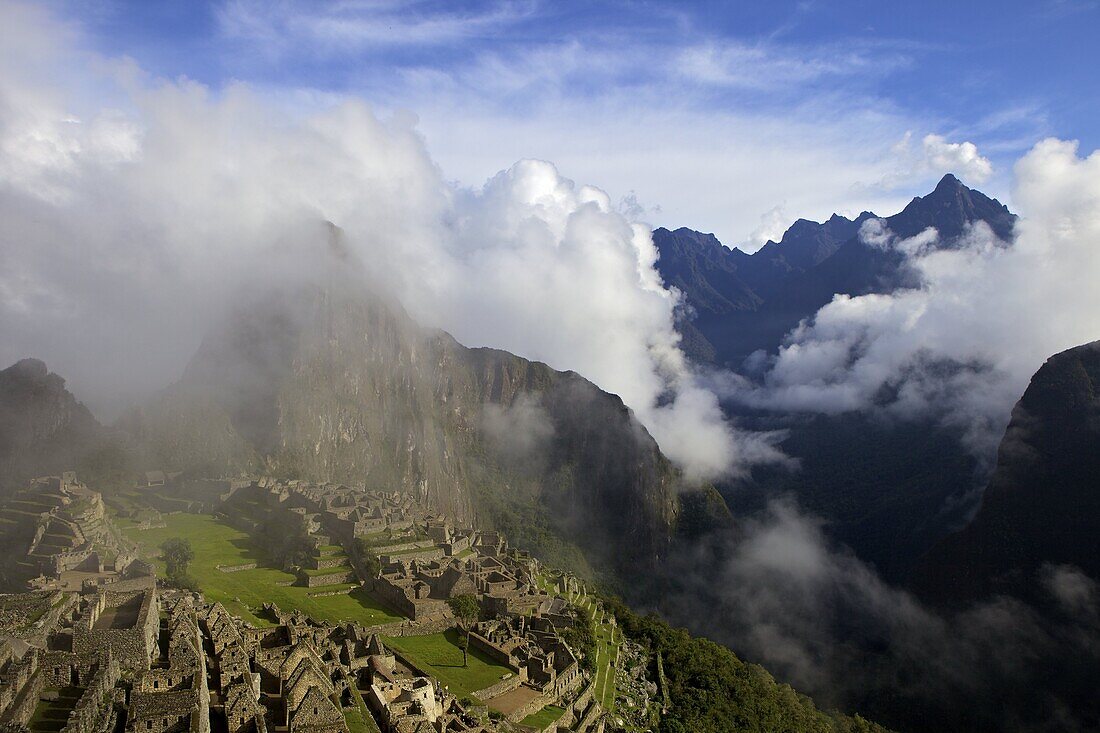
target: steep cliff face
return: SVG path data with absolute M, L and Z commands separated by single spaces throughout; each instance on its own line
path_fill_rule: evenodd
M 552 530 L 618 565 L 664 553 L 677 513 L 676 473 L 651 438 L 617 396 L 602 392 L 584 378 L 492 349 L 467 349 L 445 333 L 420 328 L 399 307 L 363 290 L 309 286 L 265 295 L 243 305 L 207 337 L 179 382 L 126 422 L 128 427 L 162 466 L 215 472 L 262 471 L 320 481 L 366 482 L 368 486 L 414 492 L 441 510 L 485 525 L 526 507 L 540 507 Z
M 1015 409 L 998 453 L 998 463 L 983 496 L 982 507 L 968 526 L 943 540 L 922 562 L 917 586 L 930 598 L 952 604 L 1003 592 L 1026 595 L 1035 589 L 1036 572 L 1046 564 L 1075 566 L 1095 579 L 1100 577 L 1100 393 L 1100 341 L 1054 355 L 1038 370 Z
M 96 445 L 102 436 L 102 428 L 84 405 L 77 401 L 65 387 L 64 379 L 48 371 L 46 364 L 36 359 L 25 359 L 0 372 L 0 491 L 8 491 L 22 486 L 28 478 L 74 469 L 77 460 Z

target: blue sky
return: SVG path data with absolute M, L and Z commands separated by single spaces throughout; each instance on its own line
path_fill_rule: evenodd
M 350 96 L 363 98 L 385 114 L 403 108 L 417 113 L 430 150 L 448 177 L 475 186 L 523 156 L 552 160 L 569 177 L 602 187 L 653 224 L 714 230 L 727 244 L 753 248 L 800 216 L 820 218 L 835 210 L 851 214 L 868 207 L 885 215 L 927 189 L 949 168 L 990 193 L 1010 200 L 1012 162 L 1046 135 L 1079 140 L 1084 155 L 1100 145 L 1099 2 L 1086 0 L 1023 2 L 771 2 L 765 3 L 551 2 L 237 2 L 61 2 L 56 10 L 81 26 L 89 44 L 105 57 L 128 56 L 155 76 L 192 78 L 217 90 L 239 81 L 283 96 L 288 106 L 320 107 Z M 968 141 L 976 146 L 978 160 L 957 146 Z

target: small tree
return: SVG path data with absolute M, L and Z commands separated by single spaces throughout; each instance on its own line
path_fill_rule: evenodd
M 167 540 L 161 545 L 162 552 L 165 561 L 167 578 L 177 585 L 186 586 L 190 584 L 188 573 L 189 564 L 194 558 L 194 552 L 188 539 L 175 537 Z
M 373 578 L 378 576 L 380 569 L 378 554 L 372 543 L 364 537 L 356 537 L 354 543 L 355 553 L 364 574 L 369 578 Z
M 473 623 L 477 621 L 480 614 L 480 603 L 475 595 L 465 594 L 448 599 L 447 603 L 454 614 L 465 626 L 465 635 L 460 642 L 460 647 L 463 651 L 464 667 L 468 667 L 468 655 L 469 639 Z

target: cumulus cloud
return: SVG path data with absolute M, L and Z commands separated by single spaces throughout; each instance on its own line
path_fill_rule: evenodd
M 972 142 L 950 143 L 941 135 L 928 134 L 921 141 L 922 165 L 934 173 L 941 171 L 946 172 L 957 172 L 962 178 L 978 183 L 986 181 L 993 173 L 992 163 L 986 158 L 980 155 L 977 148 Z
M 896 169 L 880 181 L 880 185 L 889 188 L 908 185 L 914 180 L 941 176 L 947 173 L 952 173 L 971 185 L 986 183 L 994 174 L 992 161 L 980 154 L 976 145 L 971 141 L 949 142 L 943 135 L 927 134 L 915 146 L 912 134 L 910 130 L 892 148 L 897 160 Z
M 663 447 L 693 478 L 720 475 L 767 453 L 754 438 L 742 444 L 724 419 L 714 394 L 703 387 L 685 362 L 673 324 L 678 295 L 663 286 L 653 266 L 657 255 L 647 227 L 614 209 L 606 192 L 568 180 L 550 162 L 523 160 L 472 190 L 448 182 L 429 154 L 411 113 L 378 116 L 360 100 L 317 109 L 287 109 L 282 101 L 241 83 L 219 91 L 188 80 L 152 79 L 131 63 L 81 54 L 73 37 L 57 40 L 56 23 L 42 11 L 13 7 L 5 9 L 5 33 L 44 42 L 14 44 L 0 60 L 0 242 L 0 314 L 6 327 L 0 355 L 7 362 L 33 353 L 70 378 L 78 393 L 100 408 L 155 390 L 176 377 L 208 327 L 242 283 L 276 286 L 289 269 L 271 248 L 309 230 L 302 223 L 321 220 L 340 226 L 346 242 L 424 325 L 443 327 L 469 346 L 495 346 L 582 374 L 623 398 Z
M 871 408 L 904 417 L 933 416 L 962 430 L 970 447 L 983 458 L 990 458 L 1008 420 L 1011 408 L 1043 361 L 1052 354 L 1100 338 L 1100 219 L 1100 153 L 1079 157 L 1076 143 L 1049 139 L 1039 143 L 1015 166 L 1014 205 L 1022 215 L 1013 244 L 1000 242 L 983 223 L 971 228 L 953 247 L 938 246 L 934 229 L 908 239 L 898 239 L 877 220 L 867 221 L 861 235 L 869 245 L 898 251 L 920 284 L 891 294 L 839 295 L 790 334 L 758 384 L 740 383 L 740 399 L 761 407 L 833 413 Z

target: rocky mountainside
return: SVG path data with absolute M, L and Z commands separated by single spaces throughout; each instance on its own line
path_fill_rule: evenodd
M 1094 578 L 1100 578 L 1100 341 L 1055 354 L 1038 370 L 1016 407 L 999 449 L 997 465 L 984 494 L 979 512 L 965 528 L 943 540 L 922 560 L 917 588 L 930 598 L 952 604 L 1002 593 L 1028 596 L 1036 586 L 1037 573 L 1046 566 L 1072 565 Z
M 456 518 L 505 528 L 518 544 L 552 554 L 546 545 L 567 538 L 582 546 L 586 555 L 622 568 L 660 556 L 671 537 L 678 514 L 677 473 L 622 401 L 573 373 L 563 373 L 499 350 L 466 348 L 445 333 L 421 328 L 397 305 L 361 288 L 310 285 L 294 289 L 277 289 L 247 301 L 206 338 L 180 381 L 143 409 L 128 416 L 124 424 L 156 465 L 205 473 L 263 472 L 318 481 L 366 482 L 369 487 L 410 491 Z
M 38 359 L 24 359 L 0 372 L 0 492 L 6 493 L 21 487 L 30 478 L 72 469 L 75 463 L 96 447 L 104 437 L 103 429 L 84 405 L 66 389 L 64 379 L 48 371 L 46 364 Z
M 823 224 L 800 219 L 790 227 L 779 242 L 769 242 L 753 255 L 724 247 L 714 236 L 685 229 L 654 231 L 654 240 L 661 255 L 656 266 L 667 284 L 677 286 L 686 296 L 688 311 L 682 323 L 686 346 L 696 359 L 737 366 L 754 350 L 775 351 L 785 334 L 840 293 L 854 295 L 890 291 L 907 283 L 900 253 L 867 245 L 857 236 L 862 223 L 875 215 L 866 211 L 853 220 L 835 214 Z M 952 247 L 969 224 L 985 221 L 999 238 L 1010 240 L 1016 218 L 1003 204 L 963 185 L 956 177 L 947 174 L 929 195 L 913 199 L 902 211 L 885 219 L 888 227 L 901 238 L 914 236 L 928 227 L 935 227 L 941 235 L 941 246 Z

